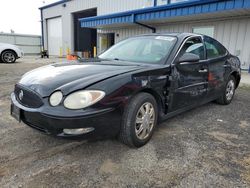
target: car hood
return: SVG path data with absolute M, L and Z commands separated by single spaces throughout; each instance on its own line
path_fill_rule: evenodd
M 19 82 L 19 84 L 32 90 L 38 93 L 43 97 L 47 97 L 56 90 L 61 90 L 65 96 L 66 95 L 71 92 L 76 90 L 83 89 L 91 85 L 106 79 L 122 74 L 140 69 L 140 66 L 136 65 L 119 65 L 112 63 L 108 64 L 102 63 L 58 63 L 59 64 L 54 64 L 42 67 L 29 72 L 24 75 Z

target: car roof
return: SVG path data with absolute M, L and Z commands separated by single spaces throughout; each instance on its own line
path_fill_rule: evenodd
M 202 36 L 204 35 L 194 33 L 190 33 L 184 32 L 183 33 L 177 32 L 172 32 L 170 33 L 156 33 L 144 34 L 135 36 L 135 37 L 146 36 L 171 36 L 180 38 L 184 38 L 192 36 Z

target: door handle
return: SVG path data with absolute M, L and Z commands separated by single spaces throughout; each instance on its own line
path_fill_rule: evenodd
M 197 71 L 200 73 L 207 73 L 208 71 L 208 69 L 201 69 Z

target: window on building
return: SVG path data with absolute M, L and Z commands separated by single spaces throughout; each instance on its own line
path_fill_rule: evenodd
M 189 0 L 170 0 L 170 3 L 176 3 L 188 1 Z
M 204 37 L 205 47 L 206 47 L 207 59 L 210 59 L 220 57 L 226 55 L 227 51 L 224 46 L 223 47 L 220 43 L 213 39 L 209 37 Z
M 204 48 L 205 49 L 202 41 L 200 37 L 194 37 L 196 38 L 192 38 L 187 41 L 186 42 L 182 48 L 181 53 L 180 51 L 180 56 L 181 56 L 186 53 L 192 53 L 199 56 L 201 60 L 204 60 L 205 58 L 205 52 Z
M 214 37 L 214 27 L 213 26 L 210 26 L 206 27 L 194 27 L 193 29 L 193 33 L 201 34 L 206 35 L 212 37 Z
M 184 2 L 189 0 L 157 0 L 157 5 L 161 5 L 175 3 Z

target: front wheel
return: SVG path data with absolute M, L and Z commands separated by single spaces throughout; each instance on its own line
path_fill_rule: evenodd
M 16 60 L 16 54 L 12 51 L 7 50 L 9 51 L 4 51 L 1 56 L 1 58 L 2 62 L 7 63 L 14 63 Z
M 158 115 L 158 111 L 157 104 L 155 98 L 151 95 L 147 93 L 140 93 L 133 97 L 132 99 L 127 106 L 124 111 L 123 117 L 122 124 L 119 136 L 120 140 L 125 144 L 131 147 L 140 147 L 146 144 L 151 138 L 155 127 L 157 123 Z
M 233 99 L 235 92 L 236 86 L 236 82 L 235 77 L 231 75 L 228 80 L 225 88 L 224 89 L 222 96 L 215 101 L 220 104 L 226 105 L 230 104 Z

